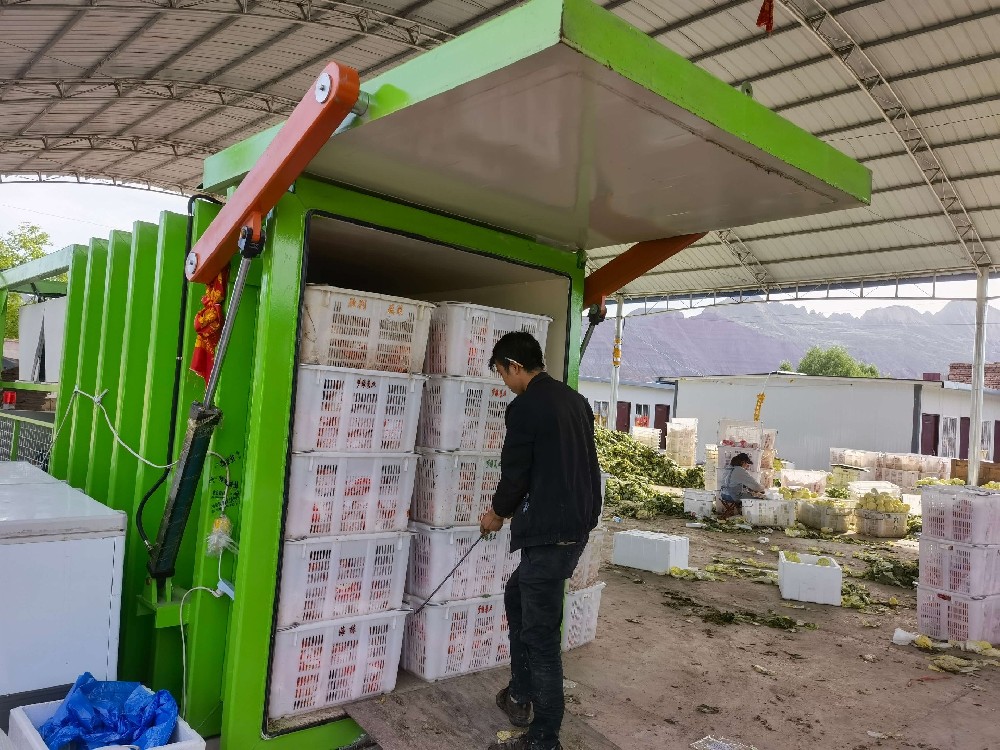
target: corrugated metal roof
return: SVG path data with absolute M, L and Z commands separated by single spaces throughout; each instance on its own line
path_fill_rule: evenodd
M 339 59 L 370 77 L 514 6 L 510 0 L 381 0 L 377 2 L 196 0 L 0 0 L 0 180 L 110 179 L 169 189 L 194 190 L 200 181 L 203 157 L 282 120 L 327 58 Z M 776 27 L 770 38 L 754 25 L 761 0 L 611 0 L 605 5 L 634 25 L 729 83 L 752 82 L 756 99 L 865 164 L 874 171 L 871 208 L 732 229 L 763 266 L 772 285 L 965 273 L 972 268 L 952 225 L 895 132 L 843 64 L 785 9 L 787 0 L 776 2 Z M 992 0 L 819 0 L 869 55 L 914 118 L 954 185 L 995 264 L 1000 260 L 1000 7 Z M 711 235 L 622 290 L 632 296 L 759 289 L 759 283 L 718 238 Z M 592 252 L 591 267 L 598 267 L 625 249 L 619 246 Z

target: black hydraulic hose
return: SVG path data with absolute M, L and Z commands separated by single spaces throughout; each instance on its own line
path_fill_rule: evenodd
M 180 386 L 184 355 L 184 335 L 187 322 L 186 311 L 189 283 L 185 275 L 182 282 L 174 379 L 168 433 L 165 465 L 172 464 L 180 393 Z M 135 522 L 137 531 L 147 550 L 151 550 L 153 546 L 150 542 L 144 528 L 142 519 L 144 508 L 152 496 L 166 480 L 171 470 L 166 467 L 153 485 L 145 494 L 138 505 L 135 516 Z M 187 221 L 184 258 L 186 259 L 192 248 L 193 234 L 193 214 L 195 201 L 202 200 L 223 206 L 223 202 L 211 196 L 203 194 L 195 194 L 190 197 L 187 206 Z

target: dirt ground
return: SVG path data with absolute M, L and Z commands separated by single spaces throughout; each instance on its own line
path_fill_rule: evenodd
M 757 544 L 760 532 L 738 534 L 686 528 L 684 519 L 610 522 L 601 577 L 608 584 L 603 593 L 597 641 L 566 656 L 566 678 L 576 683 L 568 710 L 626 750 L 685 748 L 706 735 L 736 740 L 763 750 L 852 750 L 916 748 L 931 750 L 999 750 L 1000 744 L 997 709 L 1000 704 L 1000 668 L 984 667 L 977 676 L 948 676 L 928 670 L 930 655 L 913 647 L 897 647 L 890 642 L 895 628 L 916 630 L 915 591 L 864 581 L 883 600 L 896 596 L 900 605 L 886 614 L 871 615 L 848 609 L 810 604 L 803 610 L 783 607 L 777 587 L 745 580 L 685 581 L 610 565 L 613 533 L 635 527 L 681 534 L 690 537 L 690 565 L 703 569 L 716 556 L 736 556 L 776 562 L 777 554 L 767 551 L 770 545 L 802 551 L 817 546 L 847 567 L 862 571 L 865 566 L 849 556 L 866 548 L 846 543 L 787 538 L 780 530 L 770 534 L 770 544 Z M 765 615 L 769 610 L 818 625 L 818 629 L 792 633 L 764 626 L 707 624 L 679 596 L 724 610 L 748 610 Z M 917 555 L 916 543 L 904 541 L 879 554 L 913 560 Z M 744 551 L 746 545 L 766 552 L 763 557 Z

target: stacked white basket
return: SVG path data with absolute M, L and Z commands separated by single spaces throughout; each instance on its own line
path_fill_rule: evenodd
M 706 444 L 705 449 L 705 455 L 704 480 L 705 490 L 715 492 L 718 490 L 717 478 L 718 474 L 718 449 L 716 445 L 712 444 Z
M 272 719 L 308 713 L 394 689 L 406 616 L 402 600 L 411 536 L 407 530 L 407 515 L 419 459 L 413 450 L 425 377 L 419 374 L 425 355 L 433 304 L 312 284 L 306 287 L 293 429 L 276 635 L 271 680 L 269 714 Z
M 667 423 L 666 447 L 665 451 L 667 458 L 673 461 L 681 467 L 688 468 L 693 467 L 696 462 L 696 456 L 698 436 L 698 420 L 694 418 L 676 418 Z
M 975 640 L 1000 644 L 1000 494 L 979 489 L 956 486 L 927 486 L 922 495 L 923 532 L 920 541 L 918 600 L 918 630 L 934 639 L 962 641 Z
M 479 539 L 479 518 L 490 506 L 500 478 L 500 453 L 505 435 L 505 411 L 514 395 L 489 368 L 493 347 L 504 334 L 517 330 L 533 334 L 544 350 L 550 318 L 462 303 L 442 303 L 432 314 L 424 371 L 428 375 L 417 434 L 418 454 L 416 479 L 410 513 L 414 535 L 406 581 L 407 602 L 416 610 Z M 519 562 L 519 554 L 509 554 L 510 530 L 508 525 L 492 539 L 481 541 L 421 612 L 408 618 L 401 666 L 424 680 L 438 680 L 478 671 L 510 662 L 509 639 L 502 594 L 507 580 Z

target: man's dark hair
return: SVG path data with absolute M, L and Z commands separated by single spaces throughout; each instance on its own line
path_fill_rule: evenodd
M 752 461 L 748 454 L 744 453 L 740 453 L 733 457 L 731 461 L 731 466 L 741 466 L 745 464 L 751 464 L 752 466 Z
M 491 368 L 495 368 L 498 364 L 508 368 L 511 362 L 517 362 L 529 372 L 544 369 L 544 360 L 542 351 L 538 342 L 531 334 L 521 331 L 516 331 L 507 334 L 500 338 L 494 346 L 490 363 Z

